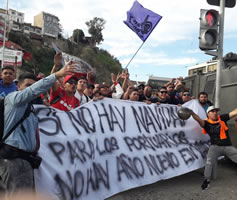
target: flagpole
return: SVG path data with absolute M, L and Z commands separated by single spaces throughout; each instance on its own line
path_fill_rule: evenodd
M 141 44 L 141 45 L 133 56 L 128 63 L 125 68 L 126 70 L 128 67 L 128 66 L 136 55 L 143 45 L 144 45 L 145 41 Z
M 6 37 L 6 29 L 8 21 L 8 0 L 6 0 L 6 14 L 4 22 L 5 22 L 4 31 L 3 43 L 2 52 L 2 59 L 1 68 L 3 68 L 4 60 L 4 53 L 5 49 Z
M 129 65 L 138 52 L 144 44 L 145 42 L 152 32 L 161 19 L 163 17 L 143 7 L 139 2 L 135 0 L 132 7 L 127 13 L 127 20 L 123 22 L 130 28 L 130 29 L 136 33 L 143 42 L 131 59 L 126 66 L 125 69 L 127 69 Z

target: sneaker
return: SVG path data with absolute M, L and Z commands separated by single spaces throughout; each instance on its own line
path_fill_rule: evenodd
M 209 185 L 210 185 L 210 181 L 206 179 L 205 179 L 202 185 L 201 186 L 202 190 L 204 190 L 208 189 Z

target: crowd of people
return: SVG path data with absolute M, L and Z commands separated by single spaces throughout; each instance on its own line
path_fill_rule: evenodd
M 143 102 L 147 104 L 168 104 L 181 105 L 195 98 L 191 93 L 190 89 L 186 88 L 182 77 L 175 78 L 159 88 L 153 88 L 149 85 L 139 84 L 135 85 L 130 81 L 128 70 L 116 75 L 112 74 L 111 79 L 112 84 L 104 83 L 95 83 L 95 76 L 92 72 L 86 73 L 75 73 L 76 69 L 75 65 L 71 62 L 61 67 L 62 59 L 62 55 L 58 52 L 54 57 L 54 65 L 51 71 L 51 75 L 46 77 L 41 73 L 37 76 L 28 73 L 22 74 L 16 81 L 16 73 L 14 67 L 8 66 L 3 67 L 1 72 L 0 89 L 0 98 L 4 100 L 4 133 L 0 148 L 0 191 L 14 192 L 26 188 L 34 188 L 33 169 L 39 167 L 41 159 L 37 154 L 39 147 L 39 136 L 37 126 L 38 121 L 33 109 L 32 104 L 43 104 L 67 112 L 80 106 L 92 100 L 96 101 L 105 97 L 110 98 Z M 224 122 L 237 115 L 237 111 L 233 111 L 227 116 L 221 120 L 215 114 L 215 117 L 209 116 L 210 113 L 217 112 L 218 108 L 209 109 L 212 104 L 208 99 L 208 94 L 202 91 L 197 98 L 202 107 L 207 113 L 207 115 L 211 121 L 200 119 L 196 114 L 192 112 L 193 118 L 209 133 L 214 130 L 211 125 Z M 217 155 L 210 155 L 208 153 L 208 162 L 205 183 L 204 190 L 210 182 L 210 174 L 211 168 Z M 231 158 L 236 161 L 236 150 L 231 149 Z M 215 135 L 220 134 L 220 127 L 215 127 Z M 222 154 L 229 156 L 225 151 L 217 154 Z M 216 137 L 213 145 L 218 145 Z M 230 142 L 220 144 L 227 145 L 232 145 Z M 229 136 L 227 131 L 228 140 L 229 142 Z
M 159 88 L 153 88 L 149 85 L 140 84 L 134 85 L 129 79 L 129 75 L 128 71 L 116 75 L 112 74 L 111 79 L 112 84 L 104 83 L 95 83 L 95 76 L 92 72 L 86 73 L 74 73 L 66 76 L 55 82 L 49 90 L 41 94 L 41 98 L 38 98 L 38 103 L 53 107 L 63 111 L 69 111 L 93 99 L 95 100 L 104 97 L 127 100 L 145 102 L 148 104 L 153 103 L 160 104 L 164 103 L 169 104 L 181 105 L 194 98 L 189 89 L 185 87 L 182 76 L 175 79 L 173 79 L 163 86 Z M 18 90 L 16 77 L 14 68 L 10 66 L 7 66 L 2 69 L 0 84 L 0 94 L 1 98 L 5 98 L 10 93 Z M 62 55 L 59 53 L 54 56 L 54 65 L 51 71 L 52 74 L 58 71 L 61 67 Z M 33 78 L 37 81 L 45 77 L 41 72 L 37 77 Z

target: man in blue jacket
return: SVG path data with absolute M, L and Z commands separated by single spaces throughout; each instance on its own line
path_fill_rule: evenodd
M 0 184 L 8 195 L 14 192 L 21 191 L 25 189 L 29 190 L 34 189 L 33 170 L 36 160 L 40 165 L 39 157 L 35 156 L 39 148 L 39 136 L 37 132 L 38 118 L 31 109 L 29 116 L 11 132 L 11 133 L 2 143 L 0 147 Z M 23 116 L 26 110 L 30 107 L 32 107 L 31 102 L 35 99 L 42 93 L 46 92 L 58 79 L 71 74 L 75 71 L 75 67 L 71 65 L 67 65 L 57 72 L 41 80 L 36 82 L 36 79 L 34 75 L 24 75 L 19 77 L 18 88 L 19 91 L 13 92 L 6 96 L 4 103 L 4 138 L 14 126 Z

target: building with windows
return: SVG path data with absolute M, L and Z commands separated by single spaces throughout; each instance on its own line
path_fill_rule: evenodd
M 3 40 L 4 36 L 5 22 L 5 21 L 7 14 L 5 9 L 0 8 L 0 40 Z M 8 30 L 8 25 L 7 23 L 6 30 Z
M 158 89 L 163 86 L 171 80 L 171 78 L 161 77 L 153 76 L 149 76 L 149 78 L 146 84 L 146 85 L 150 85 L 153 89 Z
M 0 39 L 3 39 L 4 35 L 5 24 L 5 20 L 4 17 L 0 16 Z
M 44 35 L 49 36 L 54 38 L 58 38 L 58 35 L 60 31 L 59 24 L 59 18 L 57 16 L 44 12 L 42 12 L 35 16 L 34 17 L 34 26 L 36 26 L 42 28 L 42 35 Z
M 5 20 L 6 14 L 7 14 L 5 9 L 0 8 L 0 16 L 2 16 Z
M 28 34 L 34 33 L 40 35 L 41 33 L 41 28 L 36 26 L 32 26 L 31 23 L 24 23 L 22 26 L 23 33 Z
M 24 22 L 24 13 L 11 9 L 8 9 L 8 20 L 11 24 L 13 21 L 23 24 Z
M 188 67 L 188 76 L 194 75 L 197 74 L 203 74 L 216 71 L 217 65 L 217 60 L 212 60 L 210 61 L 209 61 L 195 65 Z
M 6 31 L 8 32 L 12 30 L 16 31 L 20 31 L 21 29 L 21 24 L 25 23 L 24 22 L 24 13 L 11 9 L 6 10 L 1 8 L 0 9 L 0 38 L 3 38 L 4 33 L 5 23 L 6 21 Z

